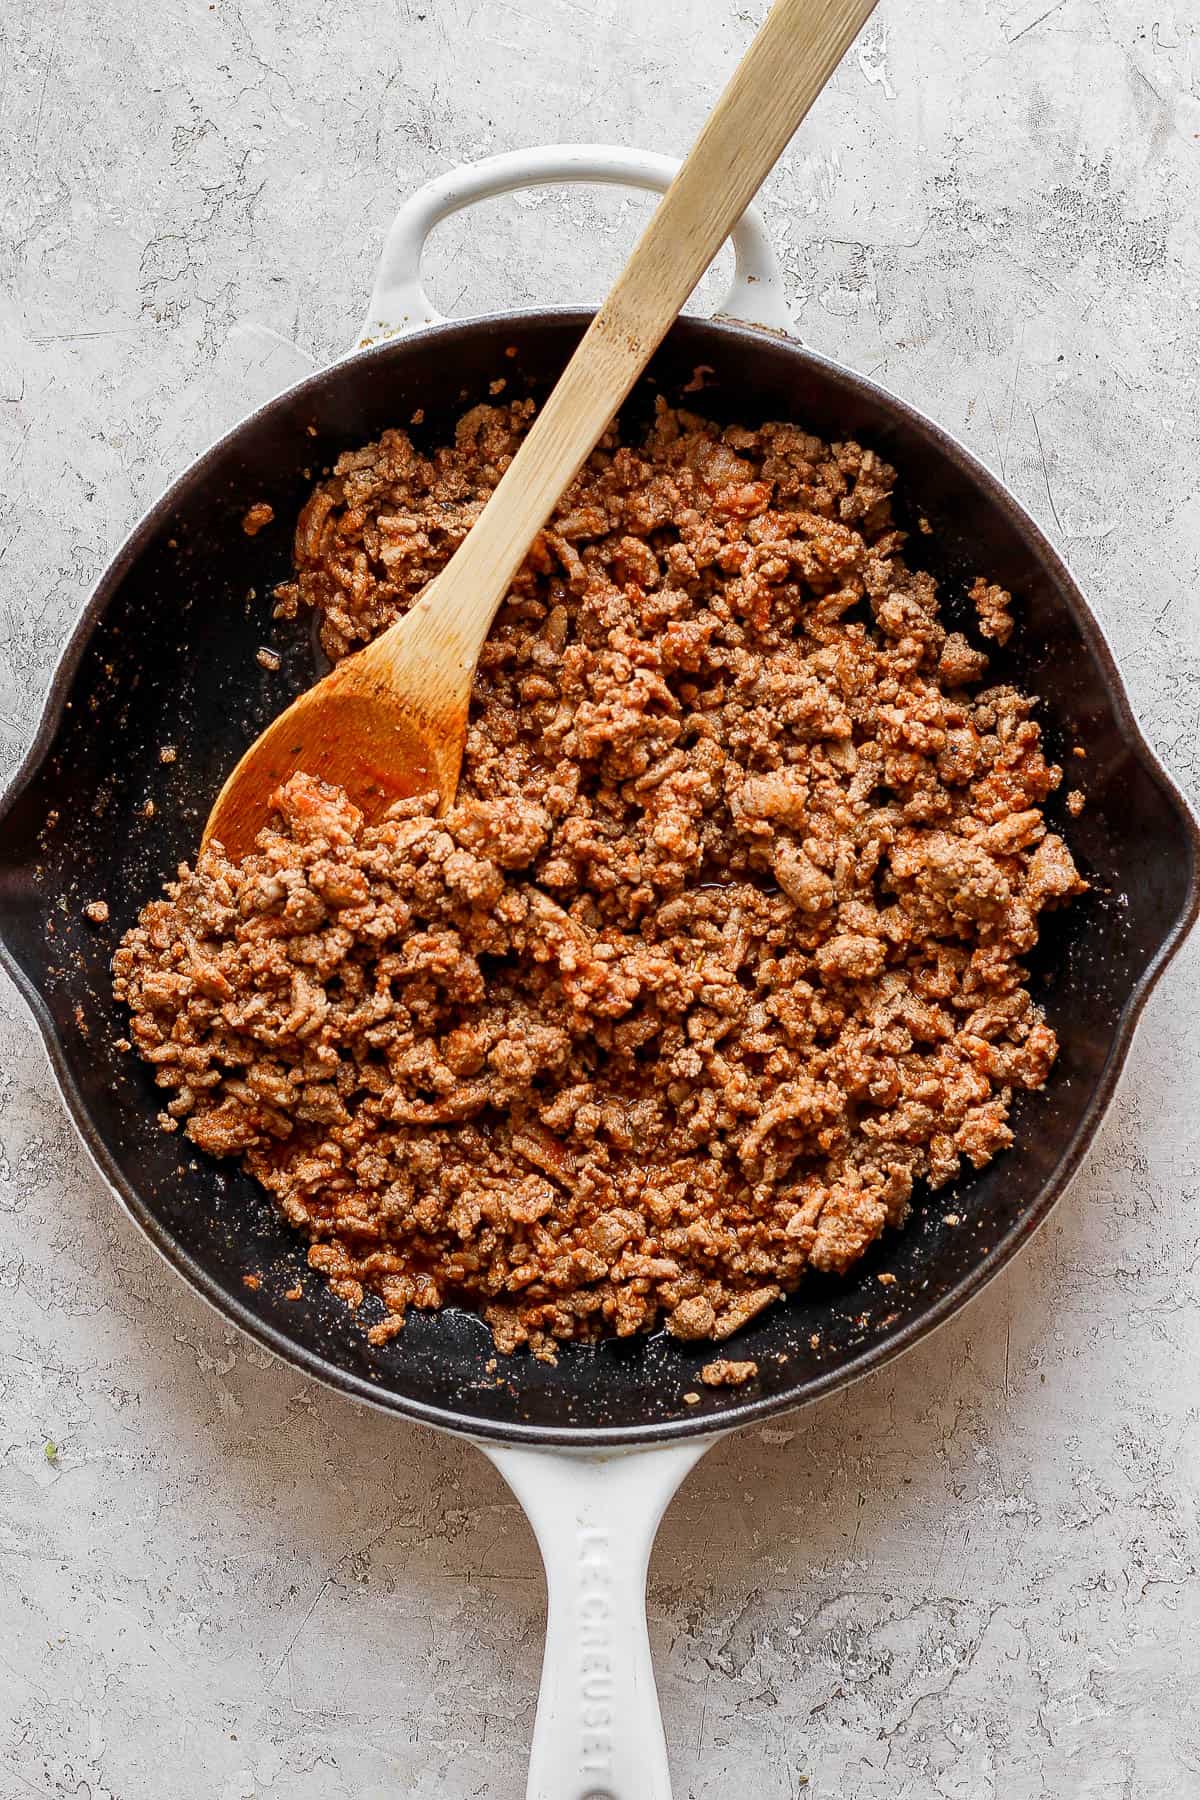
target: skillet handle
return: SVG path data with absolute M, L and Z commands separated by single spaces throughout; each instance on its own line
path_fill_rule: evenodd
M 457 167 L 423 185 L 401 207 L 386 238 L 374 289 L 357 347 L 398 337 L 445 319 L 430 303 L 420 282 L 420 263 L 426 240 L 438 222 L 478 201 L 531 187 L 580 182 L 624 185 L 665 193 L 680 166 L 677 158 L 612 145 L 560 145 L 518 150 Z M 717 315 L 791 334 L 794 326 L 784 295 L 779 265 L 758 208 L 750 205 L 732 233 L 736 267 L 731 288 Z
M 537 1536 L 548 1582 L 548 1617 L 542 1679 L 533 1738 L 527 1800 L 672 1800 L 667 1755 L 652 1666 L 645 1614 L 645 1582 L 649 1556 L 660 1519 L 675 1490 L 715 1438 L 641 1451 L 575 1453 L 479 1444 L 518 1498 Z

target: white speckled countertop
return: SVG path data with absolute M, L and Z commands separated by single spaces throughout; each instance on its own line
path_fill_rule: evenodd
M 960 1318 L 896 1367 L 814 1410 L 718 1445 L 667 1514 L 651 1572 L 651 1622 L 679 1800 L 1076 1800 L 1172 1800 L 1200 1792 L 1200 1520 L 1199 952 L 1190 946 L 1150 1005 L 1117 1100 L 1084 1171 L 1033 1247 Z M 541 1648 L 542 1582 L 533 1539 L 498 1476 L 469 1448 L 358 1410 L 272 1361 L 167 1277 L 94 1174 L 64 1115 L 25 1010 L 5 984 L 0 1004 L 0 1799 L 159 1800 L 515 1800 L 521 1792 Z M 46 678 L 96 576 L 160 484 L 290 360 L 264 372 L 257 322 L 326 360 L 352 336 L 396 199 L 427 175 L 494 149 L 576 137 L 682 151 L 764 9 L 756 0 L 193 0 L 8 0 L 0 31 L 0 774 L 28 744 Z M 802 335 L 926 407 L 999 469 L 1065 552 L 1111 635 L 1148 735 L 1195 799 L 1200 791 L 1200 413 L 1200 32 L 1186 0 L 887 0 L 764 195 Z M 599 297 L 648 202 L 563 189 L 484 209 L 443 229 L 428 257 L 432 288 L 447 308 Z

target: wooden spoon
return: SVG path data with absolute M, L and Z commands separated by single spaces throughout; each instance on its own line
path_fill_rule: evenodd
M 696 285 L 872 11 L 877 0 L 777 0 L 681 168 L 479 518 L 445 568 L 429 583 L 405 616 L 297 699 L 246 752 L 224 785 L 205 828 L 204 845 L 217 839 L 235 860 L 246 854 L 269 815 L 271 795 L 279 783 L 298 770 L 341 786 L 370 819 L 399 798 L 436 790 L 442 811 L 451 805 L 457 790 L 475 667 L 491 623 L 535 537 L 628 394 Z

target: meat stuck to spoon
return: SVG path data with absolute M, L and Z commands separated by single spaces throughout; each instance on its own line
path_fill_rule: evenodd
M 246 853 L 269 814 L 271 795 L 287 776 L 300 770 L 343 788 L 371 820 L 399 798 L 436 790 L 443 811 L 452 804 L 459 779 L 474 672 L 488 629 L 537 533 L 618 410 L 693 290 L 871 12 L 877 0 L 777 0 L 479 519 L 452 558 L 403 618 L 295 701 L 249 748 L 224 784 L 208 820 L 203 843 L 218 840 L 235 860 Z

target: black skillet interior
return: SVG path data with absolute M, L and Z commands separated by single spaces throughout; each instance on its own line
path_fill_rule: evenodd
M 696 1379 L 706 1352 L 663 1337 L 564 1350 L 555 1369 L 518 1357 L 489 1372 L 492 1344 L 481 1321 L 461 1311 L 414 1316 L 394 1342 L 375 1350 L 321 1281 L 307 1274 L 302 1247 L 250 1179 L 157 1129 L 157 1095 L 143 1065 L 113 1048 L 125 1024 L 109 993 L 108 963 L 117 939 L 180 859 L 191 856 L 212 798 L 240 750 L 315 672 L 310 629 L 271 621 L 271 585 L 288 574 L 292 522 L 309 489 L 338 453 L 424 410 L 415 438 L 432 447 L 501 375 L 510 394 L 545 394 L 579 335 L 584 315 L 556 313 L 451 326 L 373 351 L 312 378 L 255 415 L 191 469 L 148 517 L 107 574 L 56 680 L 57 704 L 6 802 L 0 830 L 0 924 L 6 961 L 34 1006 L 72 1112 L 103 1169 L 149 1235 L 193 1285 L 278 1352 L 351 1393 L 452 1428 L 546 1441 L 629 1441 L 711 1429 L 816 1396 L 902 1348 L 977 1288 L 1035 1228 L 1077 1165 L 1117 1075 L 1142 998 L 1197 909 L 1197 840 L 1190 816 L 1137 734 L 1105 644 L 1051 548 L 1001 488 L 947 438 L 871 385 L 777 338 L 738 327 L 681 321 L 629 406 L 646 411 L 656 391 L 676 399 L 702 364 L 705 385 L 681 403 L 729 421 L 789 418 L 826 437 L 856 435 L 898 465 L 905 513 L 934 527 L 912 535 L 912 558 L 940 578 L 953 620 L 969 626 L 964 590 L 980 572 L 1011 587 L 1020 598 L 1020 631 L 992 668 L 1044 697 L 1043 720 L 1053 748 L 1088 801 L 1080 820 L 1060 819 L 1094 889 L 1085 901 L 1047 920 L 1034 977 L 1063 1045 L 1049 1090 L 1021 1100 L 1016 1123 L 1022 1147 L 949 1190 L 918 1197 L 908 1229 L 888 1237 L 847 1281 L 814 1280 L 737 1337 L 734 1353 L 758 1360 L 759 1379 L 747 1389 L 708 1391 Z M 240 527 L 248 505 L 271 503 L 276 521 L 252 539 Z M 82 916 L 92 899 L 108 901 L 111 921 L 98 929 Z M 277 672 L 256 660 L 262 646 L 280 651 Z M 284 1297 L 304 1277 L 302 1300 Z

